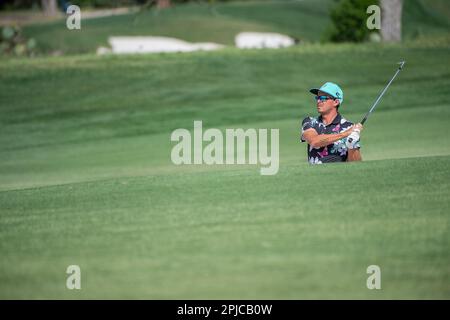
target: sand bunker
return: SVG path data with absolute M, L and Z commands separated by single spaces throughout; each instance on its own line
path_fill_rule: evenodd
M 118 37 L 111 37 L 107 40 L 112 48 L 101 47 L 97 49 L 97 54 L 115 53 L 116 54 L 147 53 L 178 52 L 189 52 L 201 50 L 207 51 L 220 49 L 224 47 L 223 45 L 212 43 L 192 43 L 174 38 L 165 37 L 145 36 L 130 37 L 126 36 L 122 36 Z

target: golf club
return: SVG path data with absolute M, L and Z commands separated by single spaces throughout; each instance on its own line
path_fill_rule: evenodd
M 397 70 L 394 75 L 377 98 L 375 102 L 366 114 L 360 123 L 363 124 L 365 123 L 370 115 L 374 110 L 378 103 L 381 99 L 384 94 L 387 90 L 390 85 L 402 69 L 405 63 L 405 61 L 398 62 L 399 66 Z M 350 143 L 354 140 L 351 137 L 348 139 Z

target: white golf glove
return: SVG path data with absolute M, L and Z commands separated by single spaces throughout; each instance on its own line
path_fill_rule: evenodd
M 360 139 L 360 130 L 358 129 L 354 129 L 352 133 L 347 137 L 346 142 L 346 147 L 349 149 L 355 149 Z

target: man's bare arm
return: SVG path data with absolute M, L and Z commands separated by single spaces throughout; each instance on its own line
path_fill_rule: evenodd
M 361 152 L 360 154 L 360 149 L 349 149 L 348 152 L 347 162 L 356 161 L 362 161 Z
M 315 129 L 311 128 L 304 131 L 303 135 L 304 141 L 305 139 L 308 143 L 308 144 L 315 148 L 318 148 L 326 146 L 350 135 L 352 131 L 350 127 L 350 129 L 340 133 L 334 134 L 321 134 L 319 135 Z

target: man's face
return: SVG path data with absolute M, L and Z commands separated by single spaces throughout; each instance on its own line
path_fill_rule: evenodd
M 319 91 L 317 95 L 318 96 L 326 96 L 330 99 L 324 100 L 326 101 L 318 100 L 316 98 L 318 113 L 321 114 L 326 114 L 328 113 L 338 106 L 339 102 L 340 101 L 336 100 L 328 94 L 324 92 L 320 91 Z

